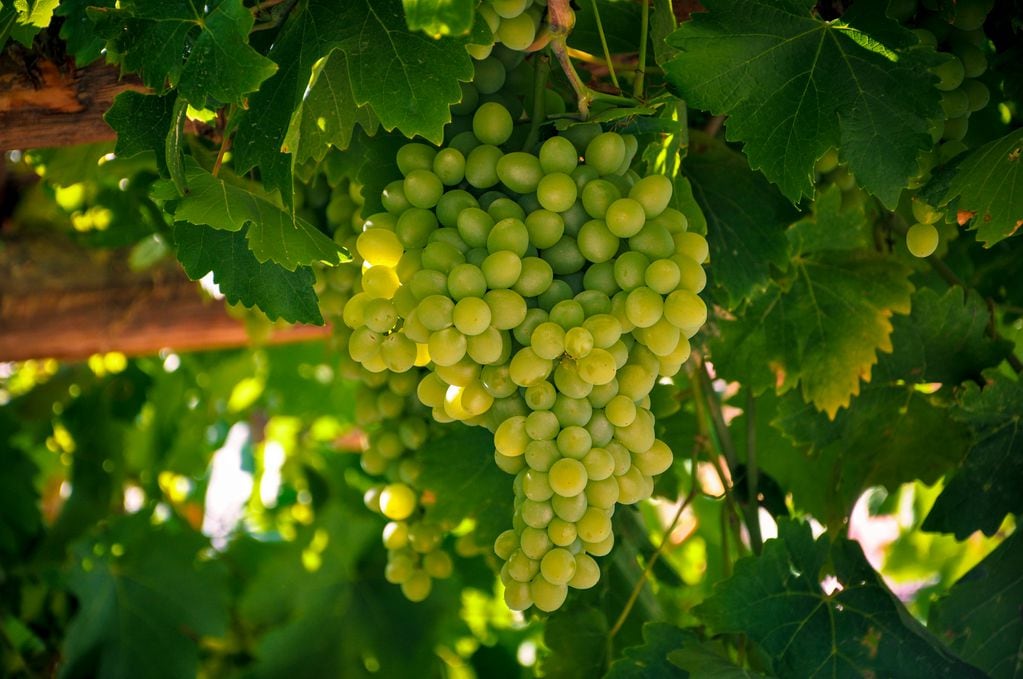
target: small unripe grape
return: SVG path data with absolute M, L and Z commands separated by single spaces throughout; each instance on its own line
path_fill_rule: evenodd
M 907 233 L 906 239 L 907 247 L 913 256 L 921 258 L 929 256 L 935 251 L 939 242 L 939 233 L 933 224 L 928 224 L 918 223 L 911 226 Z
M 478 139 L 485 144 L 496 146 L 503 144 L 511 135 L 513 124 L 512 118 L 507 108 L 496 102 L 488 102 L 479 107 L 473 117 L 473 132 Z
M 654 217 L 661 214 L 667 207 L 671 199 L 673 188 L 671 180 L 663 175 L 651 175 L 641 179 L 632 186 L 629 192 L 629 198 L 636 200 L 642 205 L 647 217 Z
M 545 141 L 539 150 L 539 160 L 544 173 L 561 173 L 570 174 L 576 169 L 578 162 L 578 153 L 570 141 L 564 137 L 556 136 Z
M 578 194 L 578 189 L 574 181 L 568 174 L 558 172 L 548 174 L 542 178 L 536 186 L 537 198 L 542 207 L 553 212 L 564 212 L 571 208 L 575 202 Z
M 396 162 L 401 173 L 406 177 L 412 170 L 431 170 L 434 158 L 437 152 L 434 148 L 421 143 L 411 143 L 403 145 L 397 152 L 396 157 Z
M 397 483 L 385 486 L 380 494 L 380 510 L 387 518 L 398 521 L 408 518 L 416 508 L 417 499 L 413 490 L 405 484 Z
M 429 575 L 425 572 L 421 570 L 416 570 L 400 585 L 403 595 L 412 602 L 419 602 L 425 600 L 429 595 L 432 588 L 432 581 Z
M 626 144 L 621 135 L 613 132 L 604 132 L 593 138 L 586 147 L 585 155 L 586 163 L 595 169 L 602 175 L 613 174 L 626 159 Z

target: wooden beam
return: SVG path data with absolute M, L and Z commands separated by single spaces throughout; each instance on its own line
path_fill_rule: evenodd
M 136 78 L 121 78 L 116 68 L 100 62 L 78 69 L 68 65 L 62 67 L 47 58 L 37 61 L 30 67 L 17 63 L 10 58 L 0 61 L 0 151 L 84 144 L 115 139 L 115 134 L 102 117 L 112 104 L 115 97 L 125 90 L 147 91 Z
M 90 252 L 66 243 L 54 243 L 55 235 L 48 238 L 49 243 L 8 241 L 0 245 L 0 361 L 18 361 L 36 358 L 53 358 L 70 361 L 83 360 L 94 354 L 115 351 L 130 355 L 155 354 L 162 350 L 193 351 L 245 346 L 250 342 L 243 323 L 227 314 L 223 301 L 208 298 L 196 283 L 188 280 L 175 262 L 140 273 L 129 270 L 125 253 Z M 270 343 L 294 342 L 328 337 L 330 327 L 299 325 L 272 332 Z

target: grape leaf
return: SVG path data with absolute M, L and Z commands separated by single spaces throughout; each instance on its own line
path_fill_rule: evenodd
M 933 604 L 928 624 L 929 628 L 967 661 L 976 665 L 996 678 L 1023 676 L 1023 618 L 1018 607 L 1023 600 L 1023 571 L 1019 568 L 1023 561 L 1023 533 L 1016 531 L 995 550 L 956 583 L 945 597 Z
M 973 213 L 971 226 L 977 230 L 977 237 L 988 247 L 1015 234 L 1023 225 L 1023 128 L 971 151 L 959 164 L 941 201 L 942 206 L 957 198 L 957 210 Z
M 292 175 L 293 159 L 281 153 L 293 115 L 302 100 L 315 63 L 336 48 L 345 54 L 355 106 L 369 106 L 386 130 L 397 129 L 407 137 L 419 135 L 434 143 L 442 142 L 444 125 L 450 121 L 449 105 L 461 99 L 460 81 L 468 81 L 474 72 L 462 37 L 438 40 L 407 30 L 399 0 L 356 0 L 339 5 L 331 0 L 307 0 L 293 10 L 282 34 L 269 54 L 283 68 L 249 99 L 249 109 L 240 118 L 234 148 L 240 173 L 259 165 L 265 185 L 280 191 L 285 205 L 292 205 Z
M 793 244 L 793 249 L 799 252 L 807 252 L 823 250 L 849 250 L 873 246 L 872 236 L 873 222 L 867 219 L 862 202 L 857 202 L 852 206 L 842 209 L 842 191 L 838 186 L 832 185 L 816 196 L 811 213 L 792 225 L 788 234 L 789 241 Z
M 771 386 L 784 393 L 799 383 L 803 398 L 833 418 L 839 409 L 849 405 L 851 397 L 860 392 L 860 380 L 869 381 L 872 367 L 877 361 L 877 350 L 891 352 L 892 314 L 909 312 L 912 289 L 906 267 L 892 259 L 869 251 L 823 251 L 798 254 L 785 278 L 751 301 L 736 320 L 721 321 L 721 338 L 714 348 L 714 360 L 725 376 L 740 375 L 758 393 Z
M 137 72 L 145 84 L 158 92 L 164 92 L 168 86 L 177 88 L 184 97 L 197 108 L 222 103 L 244 104 L 244 94 L 258 90 L 261 83 L 274 74 L 278 66 L 248 45 L 248 36 L 254 22 L 252 14 L 241 0 L 214 0 L 201 7 L 187 0 L 167 0 L 157 3 L 140 0 L 124 0 L 115 8 L 91 8 L 88 12 L 95 22 L 97 32 L 108 40 L 119 56 L 123 70 Z
M 650 33 L 654 51 L 655 63 L 662 65 L 666 63 L 677 54 L 677 50 L 667 44 L 666 38 L 678 27 L 671 0 L 654 0 L 651 6 L 651 14 Z
M 117 155 L 128 157 L 146 151 L 151 151 L 155 154 L 161 174 L 167 175 L 167 141 L 174 119 L 174 112 L 177 95 L 173 92 L 160 96 L 143 94 L 129 90 L 118 95 L 110 109 L 104 115 L 104 119 L 117 134 L 117 139 L 114 151 Z
M 408 29 L 413 31 L 420 30 L 434 36 L 447 35 L 460 35 L 468 33 L 473 26 L 474 8 L 474 0 L 402 0 Z
M 705 643 L 688 642 L 680 649 L 673 651 L 668 655 L 668 659 L 673 665 L 685 669 L 693 676 L 703 679 L 767 679 L 767 675 L 740 667 Z
M 427 515 L 435 521 L 451 521 L 454 525 L 466 518 L 474 518 L 476 522 L 476 539 L 479 544 L 490 544 L 503 531 L 509 527 L 512 510 L 512 478 L 493 464 L 493 435 L 483 428 L 458 426 L 451 430 L 444 437 L 432 439 L 417 452 L 417 458 L 422 466 L 420 484 L 424 490 L 433 494 L 435 501 L 427 507 Z
M 272 319 L 280 318 L 295 323 L 323 324 L 314 289 L 315 277 L 308 267 L 299 267 L 291 271 L 271 261 L 260 263 L 246 243 L 246 227 L 234 232 L 218 230 L 205 226 L 179 222 L 173 227 L 178 258 L 189 278 L 196 281 L 212 271 L 217 285 L 230 303 L 240 303 L 248 307 L 256 306 Z
M 760 175 L 751 171 L 742 155 L 727 148 L 723 143 L 701 134 L 692 134 L 690 150 L 683 163 L 683 172 L 690 181 L 694 195 L 707 220 L 707 235 L 713 263 L 713 280 L 722 301 L 728 308 L 732 308 L 768 284 L 771 264 L 782 269 L 788 262 L 788 245 L 784 229 L 799 215 L 789 203 Z
M 377 130 L 378 122 L 369 106 L 357 106 L 348 75 L 348 61 L 344 52 L 335 49 L 319 69 L 315 69 L 309 91 L 295 112 L 282 147 L 285 151 L 293 154 L 296 163 L 302 164 L 311 159 L 318 161 L 322 159 L 331 146 L 347 150 L 357 123 L 371 136 Z
M 759 557 L 748 557 L 736 562 L 734 576 L 716 586 L 714 594 L 694 611 L 715 632 L 744 633 L 772 659 L 777 677 L 855 676 L 984 677 L 983 673 L 954 656 L 907 613 L 865 558 L 858 543 L 838 536 L 833 541 L 826 535 L 815 542 L 808 524 L 783 520 L 778 523 L 778 538 L 767 541 Z M 827 575 L 834 576 L 839 588 L 829 593 L 820 584 Z
M 27 47 L 31 47 L 35 36 L 50 23 L 53 14 L 60 0 L 14 0 L 9 7 L 4 3 L 0 10 L 0 45 L 4 45 L 9 37 Z
M 833 421 L 792 395 L 780 398 L 774 423 L 796 446 L 776 448 L 758 455 L 758 462 L 791 493 L 795 505 L 831 526 L 841 526 L 859 497 L 867 488 L 880 485 L 894 491 L 900 484 L 918 479 L 930 484 L 939 480 L 941 476 L 961 460 L 967 445 L 967 435 L 964 427 L 949 417 L 949 408 L 934 396 L 928 396 L 909 385 L 894 382 L 868 385 L 850 408 L 840 412 Z
M 542 662 L 543 676 L 555 679 L 569 679 L 601 676 L 605 661 L 608 629 L 607 619 L 601 611 L 585 605 L 563 607 L 549 617 L 544 628 L 544 641 L 551 652 Z
M 837 147 L 862 186 L 894 208 L 902 189 L 917 170 L 917 155 L 931 147 L 927 121 L 940 117 L 939 92 L 933 87 L 934 77 L 926 71 L 934 54 L 918 48 L 914 35 L 884 18 L 883 2 L 858 2 L 840 20 L 824 21 L 810 15 L 812 0 L 709 0 L 703 3 L 710 13 L 697 13 L 668 38 L 668 44 L 682 51 L 665 65 L 667 81 L 689 104 L 728 116 L 727 138 L 743 142 L 752 167 L 761 170 L 792 202 L 813 194 L 813 164 L 831 147 Z
M 198 560 L 198 552 L 209 545 L 199 534 L 175 531 L 172 527 L 153 527 L 146 516 L 136 515 L 115 525 L 106 539 L 94 545 L 88 543 L 77 550 L 76 566 L 69 577 L 69 588 L 79 599 L 80 608 L 69 627 L 65 641 L 61 678 L 94 677 L 101 679 L 130 676 L 142 679 L 196 676 L 198 669 L 198 636 L 221 636 L 226 630 L 228 615 L 228 575 L 220 563 Z M 124 553 L 115 556 L 110 549 L 117 544 Z
M 91 63 L 100 57 L 105 46 L 105 40 L 97 34 L 94 24 L 87 14 L 87 8 L 91 7 L 114 8 L 116 0 L 62 0 L 54 14 L 64 19 L 60 29 L 60 37 L 65 43 L 68 53 L 74 56 L 77 66 L 83 67 Z
M 247 234 L 249 246 L 259 262 L 273 261 L 290 271 L 294 271 L 298 266 L 316 263 L 336 264 L 343 260 L 337 245 L 332 240 L 302 218 L 289 214 L 256 189 L 250 191 L 222 180 L 206 171 L 189 156 L 186 163 L 186 176 L 190 193 L 177 201 L 174 211 L 175 219 L 227 231 L 237 231 L 250 224 Z
M 28 553 L 26 546 L 42 527 L 42 519 L 39 509 L 39 499 L 34 482 L 38 469 L 28 456 L 8 442 L 6 432 L 15 431 L 16 423 L 3 412 L 0 416 L 0 429 L 6 433 L 0 437 L 0 463 L 5 471 L 0 477 L 0 555 L 6 564 L 14 564 L 20 556 Z
M 1023 513 L 1023 439 L 1023 385 L 999 374 L 983 391 L 975 383 L 967 383 L 960 398 L 960 408 L 952 414 L 970 428 L 971 436 L 970 450 L 942 491 L 922 525 L 924 531 L 953 532 L 959 540 L 979 529 L 988 535 L 994 534 L 1007 513 Z
M 650 622 L 643 626 L 644 645 L 625 648 L 622 656 L 611 665 L 604 679 L 644 679 L 652 676 L 669 678 L 684 679 L 690 675 L 668 660 L 669 653 L 682 647 L 686 642 L 695 640 L 694 635 L 688 631 L 664 622 Z
M 930 288 L 922 288 L 913 295 L 911 315 L 894 317 L 892 341 L 895 348 L 893 354 L 881 356 L 879 371 L 892 377 L 918 382 L 941 382 L 955 385 L 967 379 L 979 379 L 982 370 L 998 364 L 1010 349 L 1006 342 L 993 340 L 987 334 L 991 314 L 984 301 L 974 292 L 966 293 L 960 286 L 950 287 L 942 296 Z

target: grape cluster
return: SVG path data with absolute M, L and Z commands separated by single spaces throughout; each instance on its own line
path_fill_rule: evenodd
M 526 50 L 534 41 L 539 31 L 547 0 L 483 0 L 476 10 L 487 24 L 493 37 L 493 41 L 485 44 L 472 44 L 467 47 L 470 53 L 475 59 L 484 59 L 489 56 L 495 43 L 501 43 L 511 50 L 520 51 Z
M 970 115 L 986 107 L 990 100 L 990 90 L 980 79 L 987 69 L 987 39 L 982 27 L 993 3 L 989 0 L 960 0 L 955 5 L 949 17 L 937 3 L 924 0 L 919 7 L 916 0 L 900 0 L 891 4 L 889 12 L 895 18 L 915 26 L 914 31 L 921 44 L 935 48 L 949 58 L 932 70 L 939 79 L 936 86 L 941 92 L 942 119 L 934 121 L 931 129 L 932 139 L 937 148 L 922 156 L 919 174 L 911 180 L 911 188 L 922 186 L 929 180 L 932 169 L 967 149 L 964 139 L 968 131 Z M 906 237 L 907 248 L 915 257 L 927 257 L 936 250 L 940 239 L 937 223 L 941 220 L 941 213 L 914 197 L 912 203 L 915 222 L 909 227 Z
M 616 503 L 631 504 L 651 495 L 654 477 L 671 465 L 671 450 L 655 437 L 649 395 L 659 375 L 674 375 L 689 356 L 689 341 L 706 319 L 706 307 L 697 294 L 705 283 L 706 240 L 688 230 L 685 215 L 669 206 L 673 184 L 663 176 L 639 177 L 628 169 L 638 146 L 634 138 L 579 125 L 573 135 L 549 138 L 533 153 L 509 150 L 515 120 L 505 106 L 492 100 L 481 104 L 471 119 L 472 134 L 440 150 L 415 142 L 400 148 L 396 161 L 403 178 L 387 185 L 380 199 L 386 211 L 368 216 L 354 247 L 363 262 L 361 287 L 344 308 L 351 357 L 372 373 L 424 370 L 415 392 L 439 423 L 457 420 L 494 430 L 496 463 L 515 476 L 516 505 L 513 528 L 497 540 L 507 603 L 514 608 L 557 609 L 571 587 L 595 585 L 600 572 L 592 557 L 606 554 L 612 547 L 611 519 Z

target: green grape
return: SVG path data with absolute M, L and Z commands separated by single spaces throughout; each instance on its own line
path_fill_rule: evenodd
M 590 506 L 586 511 L 582 517 L 576 524 L 578 536 L 584 543 L 600 543 L 612 534 L 612 527 L 610 517 L 605 509 Z
M 409 580 L 415 571 L 415 563 L 411 557 L 402 552 L 389 554 L 389 559 L 384 572 L 385 579 L 392 584 L 401 584 Z
M 933 224 L 915 223 L 908 229 L 906 239 L 907 248 L 915 257 L 922 258 L 929 256 L 934 253 L 939 242 L 939 233 Z
M 610 205 L 621 198 L 621 191 L 614 184 L 604 179 L 595 179 L 585 184 L 581 193 L 581 199 L 584 210 L 591 218 L 600 219 L 604 218 Z
M 440 149 L 435 157 L 433 162 L 432 169 L 434 173 L 442 182 L 445 186 L 453 186 L 459 184 L 464 177 L 465 171 L 465 157 L 461 152 L 453 148 Z
M 985 84 L 978 80 L 970 79 L 963 82 L 962 89 L 967 95 L 969 112 L 975 112 L 980 111 L 986 107 L 990 101 L 990 91 Z
M 706 321 L 707 315 L 707 308 L 705 302 L 698 296 L 686 290 L 676 290 L 667 297 L 664 303 L 664 315 L 667 320 L 680 329 L 687 339 L 692 337 Z
M 496 102 L 488 102 L 479 107 L 473 117 L 473 134 L 484 144 L 498 146 L 506 142 L 512 133 L 513 123 L 511 115 L 507 108 Z M 493 160 L 496 167 L 497 158 Z M 488 188 L 485 186 L 478 186 L 478 188 Z
M 539 161 L 544 173 L 562 173 L 571 175 L 578 165 L 578 153 L 570 140 L 556 136 L 545 141 L 539 151 Z
M 946 118 L 957 118 L 969 114 L 970 102 L 969 97 L 965 90 L 961 89 L 953 89 L 955 90 L 942 92 L 941 105 Z
M 504 86 L 507 75 L 505 67 L 497 58 L 492 56 L 479 60 L 473 60 L 474 72 L 473 83 L 480 94 L 492 94 L 499 91 Z
M 472 114 L 476 110 L 479 100 L 479 91 L 472 82 L 461 82 L 459 84 L 461 91 L 461 97 L 458 103 L 451 106 L 451 110 L 452 114 L 460 116 Z
M 548 551 L 542 557 L 540 565 L 540 572 L 546 581 L 555 585 L 566 585 L 574 577 L 576 569 L 575 557 L 567 549 L 556 547 Z
M 946 91 L 956 90 L 963 81 L 965 74 L 964 66 L 962 61 L 952 55 L 946 55 L 950 58 L 946 61 L 930 71 L 939 77 L 939 81 L 936 86 L 939 90 Z
M 536 25 L 532 17 L 527 14 L 520 15 L 502 20 L 496 35 L 497 40 L 514 50 L 525 50 L 533 43 L 536 33 Z
M 387 485 L 381 492 L 379 497 L 380 511 L 388 518 L 399 522 L 409 517 L 415 509 L 417 504 L 417 499 L 413 490 L 405 484 L 396 483 Z
M 523 492 L 527 498 L 534 501 L 541 502 L 548 500 L 552 497 L 554 492 L 549 483 L 547 473 L 531 469 L 528 469 L 523 477 Z
M 626 144 L 621 135 L 613 132 L 604 132 L 596 136 L 588 143 L 584 154 L 587 165 L 597 170 L 600 175 L 608 175 L 614 173 L 626 160 Z
M 381 195 L 381 202 L 387 212 L 398 216 L 411 206 L 404 194 L 403 180 L 395 180 L 386 185 Z M 332 208 L 336 203 L 337 198 L 333 199 L 327 208 L 327 216 L 329 223 L 340 224 L 344 221 L 351 218 L 354 210 L 354 204 L 346 194 L 345 196 L 339 196 L 346 202 L 340 203 L 344 207 L 335 208 L 332 216 Z M 345 213 L 339 213 L 338 209 L 346 209 Z
M 548 581 L 541 575 L 534 578 L 530 583 L 530 595 L 536 608 L 545 612 L 553 612 L 562 606 L 567 596 L 567 586 L 563 584 L 555 584 Z
M 382 229 L 374 229 L 363 232 L 358 238 L 356 247 L 360 256 L 371 265 L 379 265 L 392 267 L 396 265 L 404 252 L 403 245 L 395 233 Z
M 568 210 L 575 204 L 578 193 L 578 188 L 570 175 L 558 172 L 548 174 L 541 179 L 536 187 L 537 199 L 542 207 L 553 212 L 564 212 Z
M 575 523 L 584 515 L 588 506 L 588 502 L 584 492 L 574 496 L 568 497 L 556 494 L 552 498 L 551 505 L 555 515 L 565 521 Z
M 545 209 L 532 211 L 525 219 L 525 224 L 529 237 L 530 244 L 539 249 L 546 249 L 556 244 L 564 234 L 565 222 L 559 214 Z
M 522 152 L 513 152 L 505 155 L 499 160 L 496 167 L 497 175 L 503 184 L 516 193 L 525 194 L 536 191 L 539 183 L 544 176 L 538 160 L 535 156 Z
M 559 495 L 568 497 L 577 495 L 584 491 L 587 481 L 586 469 L 580 461 L 570 458 L 564 458 L 552 464 L 549 474 L 549 484 L 553 491 Z
M 575 574 L 567 585 L 575 589 L 588 589 L 593 587 L 599 581 L 600 573 L 599 567 L 594 559 L 586 553 L 575 554 L 576 566 Z
M 396 550 L 404 548 L 408 543 L 408 525 L 402 521 L 391 521 L 385 527 L 383 533 L 383 544 L 389 550 Z
M 673 239 L 675 243 L 675 249 L 676 253 L 686 255 L 699 264 L 706 262 L 709 256 L 709 248 L 706 240 L 702 235 L 691 232 L 675 233 Z
M 403 188 L 406 198 L 413 206 L 425 209 L 435 207 L 444 191 L 443 184 L 438 176 L 428 169 L 414 169 L 407 174 L 404 181 Z
M 594 345 L 594 340 L 592 334 L 584 327 L 575 326 L 568 329 L 564 336 L 564 342 L 565 350 L 569 356 L 578 359 L 582 358 L 589 354 L 593 349 Z
M 579 249 L 576 240 L 568 235 L 564 235 L 557 243 L 543 251 L 542 256 L 551 266 L 556 275 L 563 276 L 578 272 L 585 266 L 586 260 Z
M 618 251 L 620 243 L 619 238 L 610 231 L 604 220 L 592 219 L 583 224 L 578 234 L 577 245 L 581 254 L 590 262 L 599 263 L 611 260 Z
M 658 216 L 667 208 L 672 196 L 673 188 L 671 180 L 663 175 L 651 175 L 641 179 L 634 184 L 629 191 L 628 197 L 640 203 L 644 210 L 645 216 L 649 218 Z
M 453 563 L 451 558 L 448 553 L 442 550 L 436 550 L 426 554 L 423 558 L 423 568 L 426 573 L 433 578 L 440 579 L 445 579 L 451 576 L 453 569 Z
M 521 515 L 526 525 L 535 528 L 544 529 L 554 517 L 554 510 L 551 502 L 537 502 L 527 499 L 521 504 Z
M 400 172 L 405 176 L 414 170 L 431 170 L 436 153 L 435 149 L 424 144 L 416 143 L 409 143 L 401 147 L 396 154 L 396 162 Z
M 452 315 L 454 327 L 462 334 L 468 336 L 476 336 L 484 332 L 490 327 L 492 315 L 489 305 L 479 297 L 466 297 L 456 303 Z
M 438 227 L 438 221 L 433 211 L 420 208 L 412 207 L 402 212 L 398 218 L 395 230 L 398 239 L 404 248 L 422 248 L 427 244 L 429 237 Z M 372 232 L 367 230 L 366 234 Z
M 432 580 L 428 574 L 421 570 L 416 570 L 405 580 L 400 585 L 403 595 L 409 600 L 413 602 L 419 602 L 425 600 L 429 595 L 432 588 Z
M 520 258 L 525 255 L 529 247 L 529 235 L 525 225 L 521 220 L 514 218 L 505 218 L 495 224 L 488 235 L 486 247 L 489 252 L 510 251 Z
M 655 440 L 652 446 L 647 450 L 641 453 L 633 454 L 633 465 L 644 474 L 651 476 L 660 474 L 667 470 L 672 464 L 673 458 L 670 448 L 663 442 L 659 440 Z

